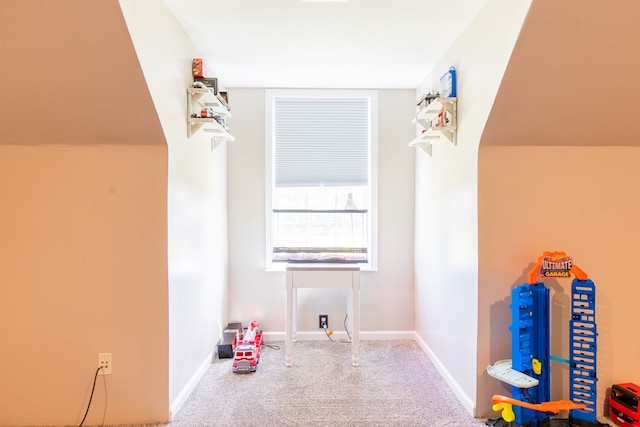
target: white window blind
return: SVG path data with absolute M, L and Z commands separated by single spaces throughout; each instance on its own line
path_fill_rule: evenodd
M 287 262 L 331 262 L 360 263 L 367 269 L 375 269 L 377 264 L 376 202 L 377 146 L 377 95 L 375 91 L 353 90 L 268 89 L 265 93 L 265 146 L 266 268 L 278 270 Z
M 297 98 L 275 97 L 274 102 L 274 183 L 276 187 L 286 187 L 324 185 L 368 185 L 370 134 L 370 102 L 368 98 Z

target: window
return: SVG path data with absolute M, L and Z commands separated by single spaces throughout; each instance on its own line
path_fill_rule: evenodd
M 287 262 L 340 262 L 364 264 L 363 268 L 376 268 L 375 212 L 377 95 L 375 91 L 317 90 L 266 90 L 266 97 L 266 241 L 266 264 L 268 269 L 278 269 Z

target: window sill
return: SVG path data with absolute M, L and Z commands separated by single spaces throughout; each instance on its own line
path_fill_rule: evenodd
M 286 272 L 286 267 L 288 263 L 284 262 L 279 263 L 275 263 L 265 266 L 265 272 Z M 344 265 L 360 265 L 360 272 L 377 272 L 378 270 L 376 266 L 372 266 L 364 263 L 360 264 L 345 263 Z M 331 263 L 326 263 L 329 265 L 334 265 Z M 298 264 L 305 264 L 303 263 L 295 263 Z M 312 264 L 318 264 L 314 263 L 310 262 Z

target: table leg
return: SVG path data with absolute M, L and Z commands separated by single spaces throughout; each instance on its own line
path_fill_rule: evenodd
M 286 289 L 287 297 L 285 323 L 285 365 L 288 367 L 292 366 L 292 341 L 293 319 L 293 279 L 292 272 L 288 271 L 286 273 Z
M 294 287 L 292 289 L 292 342 L 297 342 L 297 294 L 298 288 Z
M 352 352 L 352 366 L 356 367 L 359 366 L 359 349 L 360 341 L 359 337 L 360 321 L 360 294 L 359 296 L 360 289 L 359 272 L 352 272 L 352 286 L 353 308 L 353 329 Z

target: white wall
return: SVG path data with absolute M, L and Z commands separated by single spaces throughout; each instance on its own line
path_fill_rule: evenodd
M 414 92 L 407 90 L 380 90 L 378 103 L 379 107 L 378 226 L 379 246 L 378 271 L 361 273 L 361 326 L 364 338 L 373 337 L 408 336 L 407 332 L 414 331 L 414 299 L 412 269 L 413 261 L 413 197 L 414 153 L 406 145 L 413 137 Z M 272 334 L 272 339 L 283 339 L 285 303 L 284 272 L 266 272 L 264 264 L 265 238 L 265 180 L 264 89 L 229 88 L 229 99 L 233 115 L 229 122 L 236 140 L 228 145 L 229 255 L 229 279 L 230 283 L 229 320 L 247 322 L 255 318 L 261 323 L 266 335 Z M 339 332 L 346 312 L 346 290 L 300 290 L 298 295 L 299 305 L 298 330 L 317 332 L 317 316 L 322 312 L 330 315 L 330 327 Z
M 442 59 L 417 90 L 416 97 L 423 95 L 425 91 L 439 88 L 439 78 L 451 65 L 457 69 L 458 121 L 457 147 L 444 140 L 435 144 L 431 158 L 420 150 L 416 156 L 416 233 L 415 237 L 416 329 L 422 343 L 469 412 L 475 414 L 476 398 L 478 336 L 478 262 L 477 169 L 479 141 L 506 66 L 522 23 L 530 4 L 530 0 L 490 0 L 485 7 Z
M 169 325 L 158 325 L 161 332 L 168 326 L 169 340 L 169 401 L 174 415 L 209 363 L 221 330 L 226 324 L 227 276 L 226 148 L 224 144 L 212 151 L 209 137 L 201 131 L 188 138 L 186 127 L 186 88 L 192 83 L 191 58 L 201 56 L 162 2 L 151 0 L 121 0 L 121 5 L 169 147 L 168 174 L 168 225 Z

